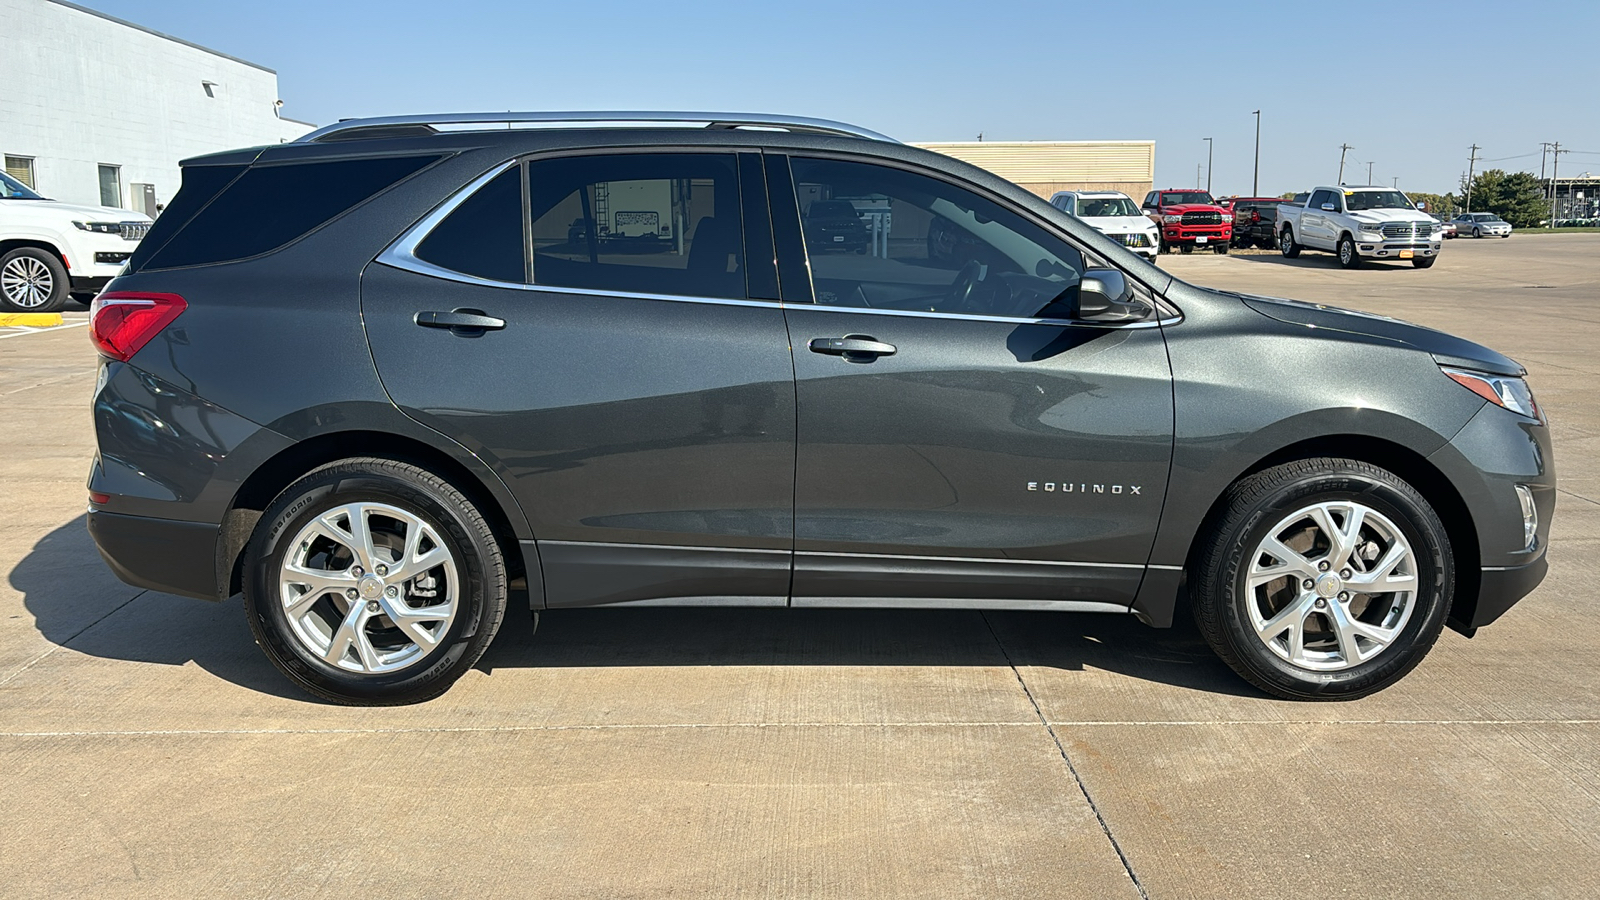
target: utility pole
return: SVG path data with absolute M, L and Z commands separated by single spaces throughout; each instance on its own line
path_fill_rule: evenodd
M 1551 181 L 1551 201 L 1550 228 L 1554 229 L 1556 225 L 1557 195 L 1559 160 L 1559 154 L 1572 151 L 1560 149 L 1560 142 L 1553 142 L 1551 153 L 1552 158 Z
M 1476 156 L 1476 152 L 1480 147 L 1475 144 L 1471 146 L 1471 155 L 1469 158 L 1469 170 L 1467 178 L 1467 182 L 1464 212 L 1470 212 L 1472 186 Z
M 1345 156 L 1348 151 L 1356 148 L 1347 144 L 1341 144 L 1341 156 L 1337 184 L 1343 186 L 1343 171 L 1345 164 Z
M 1259 196 L 1259 167 L 1260 133 L 1260 121 L 1261 110 L 1258 109 L 1252 113 L 1256 118 L 1255 155 L 1255 165 L 1252 192 L 1252 196 Z
M 1208 143 L 1208 153 L 1206 173 L 1206 189 L 1208 193 L 1211 191 L 1212 185 L 1211 169 L 1213 156 L 1212 151 L 1214 146 L 1212 137 L 1206 137 L 1202 139 Z
M 1201 164 L 1197 163 L 1196 180 L 1196 189 L 1199 190 L 1201 186 Z
M 1369 185 L 1373 184 L 1373 168 L 1374 164 L 1371 160 L 1367 164 L 1369 168 L 1369 176 L 1366 183 Z
M 1392 180 L 1392 187 L 1397 188 L 1397 183 L 1398 179 L 1396 175 Z

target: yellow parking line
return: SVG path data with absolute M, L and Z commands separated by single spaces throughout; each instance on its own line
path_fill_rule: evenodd
M 0 313 L 0 326 L 52 327 L 62 325 L 63 317 L 58 313 Z

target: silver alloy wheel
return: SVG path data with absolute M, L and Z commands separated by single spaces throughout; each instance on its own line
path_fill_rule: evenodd
M 1347 239 L 1341 242 L 1339 247 L 1341 263 L 1347 266 L 1349 265 L 1354 255 L 1354 250 L 1353 243 Z
M 1292 250 L 1294 242 L 1291 231 L 1286 227 L 1280 234 L 1279 245 L 1280 252 L 1286 255 Z
M 280 601 L 292 631 L 305 648 L 330 664 L 350 672 L 370 674 L 394 672 L 419 662 L 442 641 L 458 613 L 460 585 L 456 560 L 434 529 L 414 514 L 390 505 L 374 502 L 358 502 L 330 508 L 301 529 L 288 548 L 280 568 Z
M 45 305 L 53 294 L 55 286 L 53 274 L 43 262 L 31 256 L 17 256 L 10 260 L 0 271 L 0 290 L 11 303 L 23 308 L 34 308 Z
M 1317 671 L 1339 671 L 1370 661 L 1391 646 L 1404 629 L 1415 608 L 1420 583 L 1415 554 L 1403 532 L 1382 513 L 1354 501 L 1330 501 L 1306 507 L 1283 518 L 1268 533 L 1250 558 L 1246 584 L 1248 612 L 1254 632 L 1273 654 L 1296 666 Z

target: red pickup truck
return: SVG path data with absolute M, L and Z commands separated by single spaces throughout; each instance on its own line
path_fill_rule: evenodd
M 1171 189 L 1149 192 L 1142 203 L 1142 211 L 1161 228 L 1161 251 L 1190 253 L 1197 247 L 1209 247 L 1221 255 L 1228 252 L 1232 236 L 1233 216 L 1206 191 L 1189 189 Z

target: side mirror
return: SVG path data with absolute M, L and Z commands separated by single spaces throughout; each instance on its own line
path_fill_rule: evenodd
M 1427 211 L 1428 205 L 1426 201 L 1421 201 L 1416 204 L 1416 208 L 1420 211 Z
M 1117 269 L 1101 268 L 1090 268 L 1083 273 L 1078 286 L 1076 302 L 1071 318 L 1101 322 L 1127 322 L 1144 318 L 1149 310 L 1134 298 L 1132 287 L 1123 272 Z
M 1332 203 L 1323 203 L 1320 208 L 1324 211 L 1334 212 L 1337 211 L 1336 205 Z

